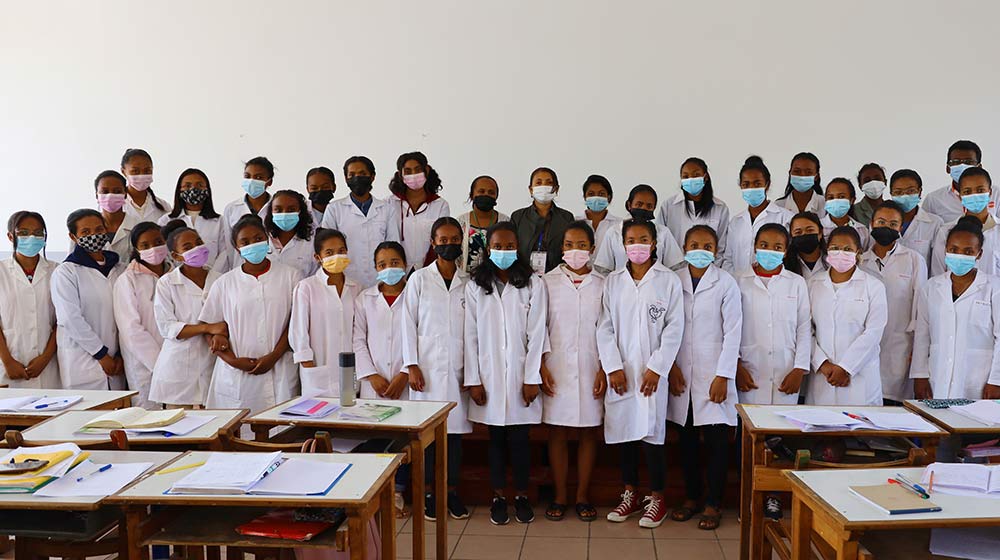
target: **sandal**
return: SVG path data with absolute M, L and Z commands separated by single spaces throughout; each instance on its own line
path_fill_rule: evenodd
M 670 516 L 673 521 L 682 522 L 686 522 L 703 511 L 704 508 L 681 506 L 676 508 L 671 512 Z
M 560 521 L 564 519 L 567 506 L 564 504 L 553 502 L 548 507 L 545 512 L 546 519 L 553 521 Z
M 595 520 L 597 516 L 597 512 L 595 507 L 589 503 L 583 502 L 578 502 L 575 506 L 575 510 L 579 520 L 586 522 L 591 522 Z
M 697 527 L 702 530 L 716 530 L 720 525 L 722 514 L 723 513 L 719 512 L 714 514 L 703 514 L 700 519 Z

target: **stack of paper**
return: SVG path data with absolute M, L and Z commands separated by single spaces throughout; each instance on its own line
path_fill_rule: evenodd
M 905 431 L 920 432 L 933 432 L 937 429 L 931 424 L 920 417 L 907 411 L 896 412 L 866 411 L 864 415 L 852 414 L 848 416 L 848 411 L 836 411 L 825 409 L 795 409 L 776 413 L 801 428 L 805 432 L 872 430 Z
M 217 417 L 213 415 L 186 415 L 171 424 L 159 427 L 135 428 L 127 428 L 125 431 L 129 434 L 160 434 L 168 437 L 186 435 L 198 429 Z
M 938 430 L 933 425 L 919 416 L 908 411 L 894 412 L 888 412 L 870 411 L 865 413 L 864 418 L 874 427 L 879 429 L 897 431 L 932 432 Z
M 990 466 L 968 463 L 933 463 L 925 468 L 921 481 L 925 488 L 932 487 L 931 491 L 957 495 L 1000 498 L 1000 465 Z M 932 472 L 934 478 L 931 484 L 931 477 Z
M 28 473 L 0 475 L 0 493 L 31 493 L 52 481 L 65 475 L 70 468 L 84 460 L 86 456 L 77 445 L 69 443 L 28 448 L 18 448 L 4 455 L 0 462 L 5 463 L 18 463 L 33 459 L 48 461 L 46 465 Z
M 989 400 L 980 400 L 968 405 L 951 407 L 952 411 L 972 419 L 985 425 L 1000 425 L 1000 402 Z
M 995 560 L 1000 549 L 1000 534 L 995 527 L 983 527 L 979 528 L 943 529 L 931 529 L 930 552 L 935 555 L 976 560 Z
M 209 494 L 213 495 L 228 494 L 279 495 L 323 495 L 338 481 L 349 468 L 350 464 L 295 458 L 283 460 L 279 451 L 272 454 L 250 453 L 217 453 L 212 455 L 205 464 L 173 485 L 169 491 L 170 494 Z
M 299 402 L 281 411 L 281 415 L 309 418 L 322 418 L 328 416 L 341 407 L 331 402 L 319 399 L 304 399 Z
M 34 495 L 44 497 L 69 497 L 96 496 L 103 497 L 116 493 L 152 467 L 154 463 L 116 463 L 103 472 L 99 472 L 103 465 L 95 464 L 89 460 L 85 460 L 65 475 L 40 489 Z
M 4 399 L 0 399 L 0 412 L 26 412 L 59 411 L 70 407 L 82 400 L 82 396 L 51 397 L 29 396 L 23 396 Z

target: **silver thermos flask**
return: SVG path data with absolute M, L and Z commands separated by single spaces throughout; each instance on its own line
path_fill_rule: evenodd
M 343 352 L 339 354 L 340 378 L 340 405 L 343 407 L 355 406 L 356 391 L 355 370 L 355 354 L 352 352 Z

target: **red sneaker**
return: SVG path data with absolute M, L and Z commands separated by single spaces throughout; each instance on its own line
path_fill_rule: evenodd
M 640 527 L 653 529 L 661 525 L 666 516 L 666 509 L 664 506 L 664 501 L 662 497 L 650 495 L 643 500 L 645 510 L 639 522 Z
M 621 501 L 618 506 L 611 511 L 607 516 L 608 521 L 619 523 L 625 521 L 631 516 L 637 513 L 641 510 L 638 500 L 634 493 L 630 490 L 626 489 L 621 496 Z

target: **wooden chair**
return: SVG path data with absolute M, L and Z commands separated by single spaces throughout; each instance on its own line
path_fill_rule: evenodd
M 77 444 L 81 449 L 100 450 L 129 450 L 129 444 L 127 435 L 124 430 L 113 430 L 109 433 L 111 441 L 109 442 L 102 441 L 90 443 L 86 442 L 81 442 Z M 25 442 L 22 433 L 18 430 L 7 430 L 4 435 L 4 438 L 8 448 L 13 449 L 21 447 L 37 447 L 38 445 Z

